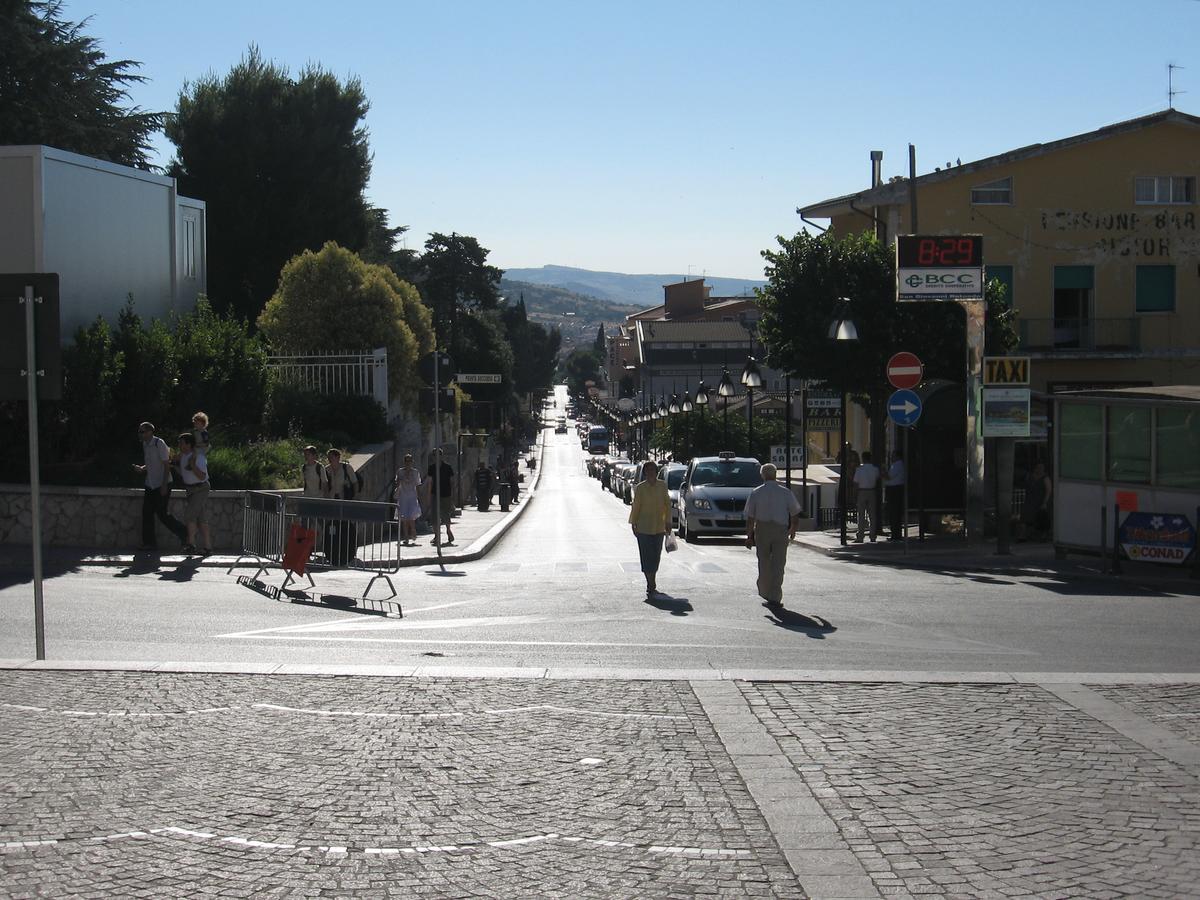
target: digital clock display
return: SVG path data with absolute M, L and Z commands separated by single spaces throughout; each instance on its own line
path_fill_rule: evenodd
M 923 236 L 919 235 L 900 235 L 897 242 L 897 264 L 900 269 L 923 268 L 974 268 L 982 266 L 982 235 Z

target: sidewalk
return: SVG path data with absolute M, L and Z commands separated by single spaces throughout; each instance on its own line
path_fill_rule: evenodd
M 522 469 L 527 479 L 520 485 L 519 502 L 511 505 L 508 512 L 501 511 L 498 502 L 494 502 L 488 512 L 480 513 L 473 504 L 462 508 L 451 524 L 455 540 L 453 545 L 444 547 L 440 562 L 447 564 L 465 563 L 484 557 L 516 522 L 534 498 L 543 468 L 544 434 L 541 434 L 532 452 L 538 460 L 538 465 L 534 470 Z M 43 548 L 43 560 L 47 568 L 70 568 L 78 566 L 133 566 L 137 560 L 145 560 L 147 555 L 130 553 L 98 553 L 90 549 L 57 546 Z M 260 564 L 251 557 L 241 557 L 236 554 L 216 554 L 203 558 L 186 556 L 181 553 L 163 553 L 155 557 L 163 565 L 177 565 L 189 560 L 191 565 L 203 567 L 258 569 Z M 418 534 L 416 547 L 399 547 L 400 568 L 439 564 L 439 558 L 430 533 Z M 0 568 L 28 568 L 30 564 L 30 550 L 28 546 L 0 545 Z
M 923 542 L 911 533 L 907 543 L 887 540 L 883 535 L 875 542 L 854 542 L 854 531 L 850 528 L 847 545 L 841 546 L 838 531 L 798 532 L 795 539 L 797 545 L 835 559 L 900 568 L 913 568 L 931 571 L 956 571 L 989 572 L 998 574 L 1082 579 L 1087 578 L 1102 579 L 1112 583 L 1153 583 L 1170 586 L 1177 591 L 1200 594 L 1200 579 L 1194 578 L 1192 566 L 1176 567 L 1121 561 L 1122 575 L 1108 574 L 1108 561 L 1097 556 L 1071 555 L 1064 559 L 1056 558 L 1053 545 L 1049 543 L 1012 543 L 1008 555 L 998 555 L 994 538 L 968 545 L 961 537 L 948 535 L 927 535 Z

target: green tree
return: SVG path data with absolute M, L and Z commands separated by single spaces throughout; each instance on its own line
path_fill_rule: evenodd
M 366 262 L 385 266 L 395 273 L 399 279 L 412 283 L 419 275 L 416 252 L 406 248 L 397 248 L 396 244 L 408 230 L 408 226 L 390 226 L 388 210 L 377 207 L 370 207 L 367 211 L 367 231 L 365 244 L 359 255 Z
M 416 397 L 415 365 L 420 355 L 433 350 L 433 333 L 428 313 L 413 288 L 384 267 L 367 264 L 352 252 L 329 241 L 319 252 L 305 251 L 286 263 L 279 277 L 279 286 L 260 316 L 257 324 L 275 348 L 295 352 L 352 350 L 383 345 L 388 351 L 390 393 L 411 407 Z
M 124 365 L 124 357 L 118 352 L 112 329 L 101 316 L 90 325 L 77 330 L 74 341 L 63 350 L 63 396 L 61 408 L 72 453 L 84 459 L 115 434 L 131 429 L 130 423 L 119 421 L 116 415 L 118 392 Z
M 561 345 L 561 334 L 555 329 L 548 330 L 539 323 L 529 321 L 523 295 L 516 304 L 504 304 L 499 311 L 510 346 L 521 351 L 514 354 L 514 387 L 517 393 L 524 394 L 549 388 L 557 365 L 557 355 Z
M 586 382 L 591 381 L 599 383 L 601 379 L 600 369 L 601 365 L 600 355 L 591 349 L 577 348 L 570 353 L 563 362 L 563 370 L 570 393 L 577 395 L 586 395 Z
M 487 311 L 496 309 L 500 302 L 499 283 L 504 271 L 487 263 L 489 251 L 478 243 L 476 238 L 464 235 L 432 233 L 424 245 L 425 251 L 419 260 L 420 279 L 418 285 L 422 295 L 432 310 L 438 331 L 448 346 L 453 347 L 456 341 L 457 323 L 463 311 Z
M 209 75 L 194 83 L 185 84 L 165 130 L 177 149 L 170 171 L 179 181 L 180 191 L 207 201 L 209 254 L 208 288 L 215 307 L 255 321 L 274 290 L 282 265 L 303 250 L 317 250 L 330 241 L 356 251 L 366 246 L 373 219 L 364 196 L 371 168 L 367 131 L 362 123 L 369 105 L 359 79 L 341 80 L 313 64 L 293 79 L 285 67 L 265 61 L 253 46 L 225 77 Z
M 43 144 L 125 165 L 148 169 L 149 136 L 162 127 L 162 113 L 151 113 L 126 104 L 128 86 L 146 80 L 135 72 L 141 64 L 131 60 L 109 60 L 96 39 L 83 33 L 87 20 L 77 24 L 63 19 L 60 0 L 6 0 L 0 4 L 0 144 Z
M 605 350 L 606 342 L 604 324 L 599 325 L 597 335 L 593 342 L 593 350 L 597 353 L 603 356 Z
M 203 410 L 223 426 L 234 424 L 256 426 L 261 422 L 268 394 L 268 354 L 262 339 L 253 333 L 245 320 L 220 315 L 213 310 L 206 297 L 200 296 L 194 310 L 172 322 L 172 348 L 177 376 L 177 383 L 172 399 L 172 416 L 175 422 L 186 423 L 197 410 Z
M 877 451 L 882 445 L 886 398 L 892 390 L 885 377 L 886 360 L 899 349 L 914 352 L 924 361 L 926 376 L 962 382 L 965 376 L 965 324 L 962 309 L 955 303 L 897 303 L 895 297 L 894 253 L 870 233 L 839 236 L 829 233 L 815 236 L 802 232 L 791 238 L 778 238 L 780 250 L 765 250 L 767 285 L 757 293 L 761 309 L 760 334 L 769 349 L 769 363 L 798 377 L 816 379 L 835 389 L 846 391 L 868 409 L 873 425 L 872 445 Z M 998 281 L 987 288 L 989 352 L 1005 352 L 1016 343 L 1012 327 L 1014 313 L 1006 308 Z M 830 341 L 828 331 L 840 298 L 849 298 L 858 341 Z

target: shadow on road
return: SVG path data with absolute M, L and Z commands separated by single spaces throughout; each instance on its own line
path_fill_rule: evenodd
M 812 639 L 823 640 L 827 634 L 831 634 L 837 630 L 829 621 L 817 616 L 809 616 L 784 608 L 770 609 L 766 618 L 777 627 L 803 634 Z
M 675 616 L 685 616 L 694 609 L 688 598 L 678 598 L 659 592 L 652 597 L 648 597 L 644 602 L 649 605 Z
M 202 559 L 189 557 L 181 562 L 172 570 L 162 571 L 159 576 L 160 580 L 182 583 L 190 582 L 199 570 Z
M 154 553 L 139 553 L 134 555 L 130 563 L 114 573 L 113 578 L 127 578 L 132 576 L 149 574 L 158 571 L 161 564 L 158 555 Z
M 10 567 L 7 565 L 0 567 L 0 590 L 32 582 L 32 565 L 15 565 Z M 80 565 L 70 562 L 43 560 L 43 579 L 47 580 L 79 571 Z

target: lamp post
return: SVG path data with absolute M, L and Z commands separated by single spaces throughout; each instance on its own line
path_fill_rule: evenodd
M 846 388 L 843 386 L 841 401 L 839 465 L 839 512 L 840 544 L 844 547 L 847 543 L 847 529 L 846 525 L 848 489 L 846 474 L 849 461 L 846 449 L 846 420 L 848 401 Z M 850 312 L 850 299 L 841 297 L 837 302 L 833 319 L 828 330 L 827 337 L 831 340 L 841 342 L 858 341 L 857 329 Z
M 669 405 L 668 410 L 671 420 L 671 448 L 672 462 L 675 459 L 677 450 L 677 433 L 676 428 L 678 415 L 681 411 L 681 405 L 677 393 L 673 393 Z
M 691 454 L 690 415 L 694 407 L 690 391 L 685 389 L 685 393 L 681 405 L 681 409 L 684 415 L 685 445 L 684 456 L 690 460 Z
M 700 422 L 702 429 L 704 424 L 704 412 L 710 400 L 707 388 L 703 380 L 701 380 L 697 387 L 695 395 L 694 404 L 699 407 L 700 413 Z
M 760 370 L 754 357 L 749 356 L 741 374 L 741 382 L 747 389 L 748 417 L 748 445 L 747 456 L 754 457 L 753 441 L 753 395 L 754 389 L 762 387 L 763 382 Z
M 729 438 L 728 435 L 728 406 L 729 398 L 734 395 L 735 391 L 734 386 L 727 368 L 723 369 L 722 378 L 718 386 L 717 393 L 723 400 L 724 438 L 724 446 L 728 447 Z

